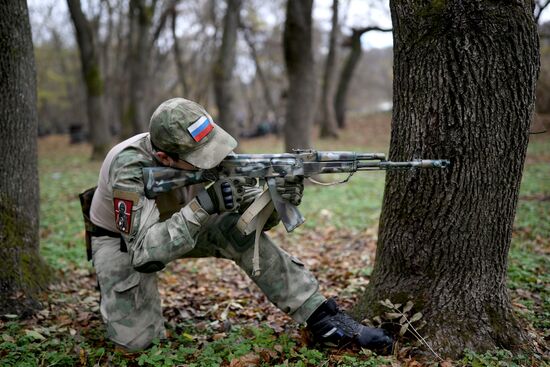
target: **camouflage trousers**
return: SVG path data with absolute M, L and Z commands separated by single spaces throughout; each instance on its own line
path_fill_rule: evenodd
M 260 235 L 260 258 L 261 274 L 257 277 L 251 276 L 254 247 L 254 236 L 242 236 L 235 227 L 238 216 L 233 213 L 214 217 L 201 229 L 195 247 L 180 258 L 215 257 L 232 260 L 248 274 L 273 304 L 298 322 L 303 323 L 325 299 L 318 291 L 318 284 L 315 278 L 298 259 L 289 255 L 279 247 L 265 234 Z M 164 321 L 161 309 L 161 302 L 157 286 L 157 273 L 138 273 L 132 268 L 130 254 L 119 251 L 119 239 L 108 237 L 94 237 L 92 241 L 93 261 L 101 291 L 101 315 L 106 325 L 108 337 L 119 345 L 129 350 L 138 350 L 146 348 L 154 338 L 164 338 Z

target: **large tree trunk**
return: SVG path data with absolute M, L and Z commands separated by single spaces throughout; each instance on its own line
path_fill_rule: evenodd
M 2 159 L 0 165 L 0 258 L 2 262 L 2 270 L 0 274 L 0 314 L 16 314 L 27 316 L 40 305 L 36 300 L 36 293 L 45 287 L 49 278 L 49 269 L 39 255 L 39 187 L 37 165 L 37 145 L 36 76 L 30 24 L 26 2 L 22 0 L 0 2 L 0 76 L 0 86 L 2 93 L 0 93 L 0 132 L 2 139 L 0 146 L 0 155 Z
M 311 134 L 315 96 L 315 86 L 314 61 L 312 47 L 312 8 L 313 0 L 287 0 L 286 18 L 283 39 L 285 63 L 289 81 L 287 97 L 287 106 L 286 119 L 284 127 L 285 147 L 289 153 L 292 149 L 311 148 Z
M 338 8 L 339 2 L 338 0 L 333 0 L 332 27 L 329 40 L 329 49 L 326 60 L 323 80 L 321 104 L 322 114 L 320 124 L 320 138 L 333 138 L 338 136 L 337 128 L 338 128 L 335 116 L 335 112 L 333 100 L 334 92 L 334 75 L 336 66 L 337 54 L 337 40 L 339 33 L 339 24 L 338 20 L 339 14 Z
M 224 28 L 221 46 L 218 55 L 217 61 L 213 69 L 214 92 L 218 109 L 217 123 L 225 129 L 230 134 L 236 138 L 240 136 L 240 128 L 238 125 L 235 114 L 235 98 L 233 97 L 236 89 L 233 83 L 233 73 L 236 57 L 236 50 L 237 34 L 239 23 L 239 16 L 242 3 L 242 0 L 227 0 L 227 7 L 224 19 Z
M 360 315 L 379 313 L 382 307 L 375 302 L 387 298 L 396 303 L 414 302 L 416 310 L 422 312 L 427 325 L 421 332 L 431 345 L 444 356 L 457 357 L 465 348 L 481 352 L 498 347 L 515 350 L 526 346 L 526 335 L 514 316 L 506 286 L 507 258 L 533 111 L 539 54 L 537 33 L 529 2 L 502 2 L 471 0 L 419 3 L 413 0 L 395 0 L 390 3 L 394 28 L 394 103 L 390 158 L 397 161 L 418 158 L 448 158 L 453 165 L 445 171 L 416 171 L 388 173 L 381 216 L 377 260 L 370 285 L 358 309 Z
M 82 73 L 86 89 L 87 101 L 86 99 L 88 123 L 90 135 L 90 141 L 93 147 L 92 156 L 92 160 L 99 160 L 104 158 L 110 146 L 110 131 L 105 117 L 103 101 L 104 87 L 101 71 L 99 55 L 99 47 L 96 38 L 95 32 L 91 24 L 86 18 L 82 10 L 80 0 L 67 0 L 68 5 L 72 20 L 75 28 L 77 41 L 79 47 Z

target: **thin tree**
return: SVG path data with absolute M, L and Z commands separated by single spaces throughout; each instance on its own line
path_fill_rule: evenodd
M 536 24 L 540 23 L 540 18 L 542 14 L 545 10 L 550 4 L 550 0 L 535 0 L 534 16 Z
M 311 147 L 311 135 L 315 94 L 315 85 L 314 62 L 312 47 L 312 8 L 313 0 L 287 0 L 285 25 L 283 39 L 285 63 L 289 82 L 288 86 L 286 120 L 284 126 L 285 148 L 289 153 L 293 149 Z
M 68 6 L 74 26 L 81 59 L 81 68 L 86 91 L 86 103 L 90 141 L 93 147 L 91 160 L 99 160 L 104 158 L 110 146 L 110 142 L 111 136 L 107 122 L 105 118 L 104 104 L 102 100 L 104 93 L 104 84 L 101 70 L 100 59 L 100 52 L 96 32 L 90 20 L 88 20 L 82 10 L 81 4 L 80 0 L 67 0 Z
M 334 99 L 334 108 L 338 127 L 342 129 L 346 127 L 346 118 L 347 98 L 349 87 L 353 78 L 354 73 L 362 55 L 362 51 L 361 38 L 365 33 L 373 31 L 390 32 L 393 30 L 377 27 L 366 27 L 364 28 L 352 28 L 352 34 L 344 41 L 343 45 L 350 48 L 349 52 L 340 75 Z
M 254 62 L 256 70 L 256 74 L 260 83 L 268 110 L 275 118 L 277 121 L 277 110 L 271 90 L 272 86 L 270 86 L 268 81 L 263 67 L 261 63 L 256 44 L 253 38 L 253 32 L 252 27 L 247 26 L 241 23 L 241 28 L 243 32 L 244 38 L 250 50 L 250 53 Z
M 180 47 L 178 38 L 176 33 L 177 25 L 177 16 L 178 14 L 176 4 L 177 6 L 177 1 L 176 1 L 171 11 L 171 30 L 173 41 L 173 49 L 174 59 L 176 64 L 178 79 L 182 91 L 182 95 L 185 96 L 190 92 L 186 74 L 186 66 L 183 60 L 182 51 Z
M 145 100 L 147 95 L 150 71 L 151 52 L 152 44 L 150 33 L 156 8 L 156 1 L 149 3 L 145 0 L 130 0 L 129 13 L 129 22 L 130 26 L 128 50 L 128 66 L 129 78 L 128 105 L 123 119 L 122 132 L 123 137 L 127 137 L 131 135 L 146 131 L 149 119 L 147 115 L 147 109 Z
M 0 96 L 0 132 L 2 139 L 0 146 L 0 154 L 3 158 L 0 164 L 0 258 L 2 262 L 2 270 L 0 274 L 0 314 L 17 314 L 23 317 L 28 316 L 41 305 L 36 301 L 37 292 L 44 289 L 49 279 L 49 269 L 39 254 L 39 188 L 37 164 L 37 137 L 36 74 L 33 49 L 27 4 L 24 0 L 0 2 L 0 47 L 2 51 L 0 55 L 0 85 L 2 92 Z
M 337 41 L 339 33 L 339 0 L 333 0 L 332 9 L 332 15 L 331 30 L 329 38 L 329 49 L 325 63 L 325 67 L 323 79 L 321 103 L 322 113 L 320 124 L 320 138 L 334 138 L 338 136 L 338 128 L 335 116 L 335 112 L 333 100 L 334 96 L 334 75 L 336 70 L 337 54 Z
M 239 17 L 242 4 L 242 0 L 227 0 L 227 6 L 224 20 L 222 41 L 213 70 L 213 76 L 215 97 L 218 110 L 217 122 L 229 133 L 236 138 L 240 135 L 240 129 L 237 122 L 235 114 L 235 104 L 233 78 L 233 72 L 235 67 L 236 55 L 237 33 L 239 25 Z
M 504 2 L 465 0 L 426 3 L 421 7 L 415 0 L 395 0 L 390 2 L 394 29 L 394 95 L 390 158 L 396 161 L 418 158 L 445 158 L 451 160 L 451 168 L 441 172 L 427 171 L 388 173 L 383 202 L 375 267 L 370 284 L 356 311 L 362 316 L 386 311 L 376 301 L 385 299 L 402 304 L 412 301 L 427 323 L 421 334 L 441 356 L 457 357 L 466 349 L 482 352 L 496 348 L 518 350 L 528 346 L 528 338 L 515 317 L 507 290 L 507 260 L 535 99 L 535 87 L 539 66 L 539 53 L 537 31 L 530 2 Z
M 150 109 L 154 106 L 155 102 L 148 100 L 151 88 L 151 65 L 153 58 L 154 46 L 162 32 L 173 10 L 176 0 L 161 2 L 154 0 L 130 0 L 129 12 L 130 36 L 127 62 L 129 75 L 128 105 L 123 119 L 122 130 L 123 137 L 147 131 L 150 114 Z

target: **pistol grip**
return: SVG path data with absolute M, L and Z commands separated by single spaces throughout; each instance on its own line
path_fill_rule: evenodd
M 276 189 L 276 179 L 272 177 L 267 179 L 268 188 L 276 211 L 277 211 L 287 231 L 289 233 L 306 221 L 300 212 L 297 207 L 282 198 Z

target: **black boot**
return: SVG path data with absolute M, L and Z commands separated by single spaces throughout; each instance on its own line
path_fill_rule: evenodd
M 355 345 L 372 350 L 379 354 L 391 354 L 393 346 L 393 339 L 382 329 L 367 327 L 357 322 L 350 316 L 339 309 L 335 301 L 331 298 L 324 302 L 307 320 L 307 327 L 311 332 L 316 342 L 330 346 L 342 347 Z

